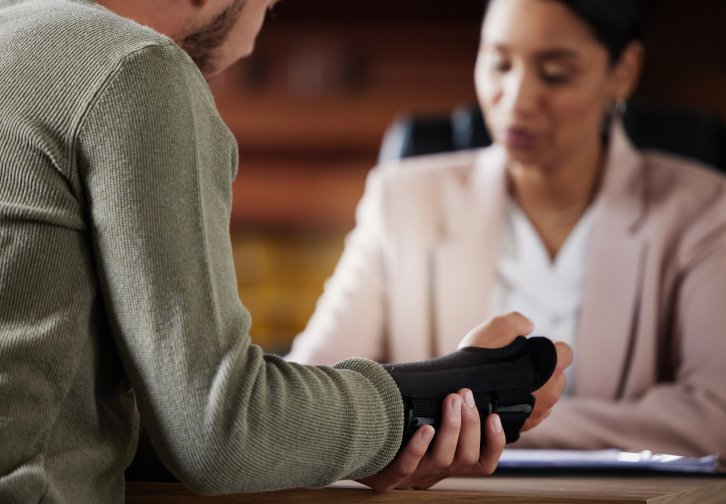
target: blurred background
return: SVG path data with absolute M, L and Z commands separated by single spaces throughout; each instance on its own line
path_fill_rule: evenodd
M 472 78 L 485 0 L 283 0 L 268 17 L 253 56 L 236 65 L 211 83 L 221 114 L 237 138 L 240 149 L 240 169 L 234 185 L 234 201 L 231 228 L 240 298 L 253 314 L 252 339 L 268 351 L 283 354 L 313 312 L 316 301 L 341 252 L 345 235 L 354 225 L 354 209 L 363 191 L 366 174 L 375 165 L 385 130 L 400 114 L 448 115 L 452 109 L 477 101 Z M 636 100 L 715 115 L 726 121 L 726 33 L 722 25 L 726 15 L 726 0 L 646 0 L 645 42 L 648 56 Z

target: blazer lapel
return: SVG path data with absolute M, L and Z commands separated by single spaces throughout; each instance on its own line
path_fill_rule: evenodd
M 615 125 L 600 192 L 595 202 L 597 214 L 590 243 L 590 255 L 579 335 L 575 351 L 575 377 L 574 388 L 577 394 L 600 397 L 614 398 L 622 394 L 637 327 L 637 302 L 644 272 L 643 259 L 647 249 L 644 237 L 639 231 L 645 211 L 644 173 L 640 156 L 630 144 L 621 126 Z
M 496 148 L 490 148 L 482 151 L 468 176 L 458 178 L 454 176 L 447 178 L 442 188 L 445 216 L 441 239 L 431 250 L 432 305 L 432 318 L 436 354 L 445 354 L 455 350 L 463 336 L 487 317 L 494 264 L 498 247 L 498 239 L 504 197 L 506 193 L 505 182 L 505 162 L 501 151 Z

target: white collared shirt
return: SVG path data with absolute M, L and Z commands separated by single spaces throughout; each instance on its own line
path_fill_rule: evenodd
M 528 218 L 516 202 L 511 197 L 504 208 L 499 255 L 497 260 L 489 315 L 518 311 L 533 321 L 535 329 L 532 335 L 546 336 L 554 341 L 564 341 L 575 350 L 577 342 L 576 338 L 583 302 L 589 241 L 596 210 L 592 205 L 585 212 L 567 238 L 554 260 L 550 260 L 549 254 L 539 235 Z M 572 392 L 572 380 L 568 378 L 568 392 Z M 573 365 L 568 370 L 568 375 L 572 373 Z

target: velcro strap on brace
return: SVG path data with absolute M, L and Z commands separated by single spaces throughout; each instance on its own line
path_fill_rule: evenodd
M 467 387 L 472 391 L 484 429 L 484 418 L 491 413 L 498 413 L 501 419 L 508 443 L 516 441 L 522 426 L 533 410 L 535 399 L 532 393 L 544 385 L 554 372 L 557 358 L 555 346 L 549 339 L 541 337 L 518 337 L 508 346 L 496 349 L 467 347 L 443 357 L 427 361 L 384 366 L 398 385 L 405 405 L 405 426 L 402 447 L 420 426 L 428 424 L 437 428 L 441 425 L 442 403 L 446 395 Z

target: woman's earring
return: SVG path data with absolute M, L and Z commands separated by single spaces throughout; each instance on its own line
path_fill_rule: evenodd
M 608 104 L 607 110 L 608 114 L 611 118 L 622 118 L 627 111 L 627 101 L 623 98 L 616 98 L 618 99 L 611 100 Z
M 615 112 L 618 116 L 622 117 L 626 114 L 628 107 L 627 102 L 624 98 L 620 98 L 615 101 Z

